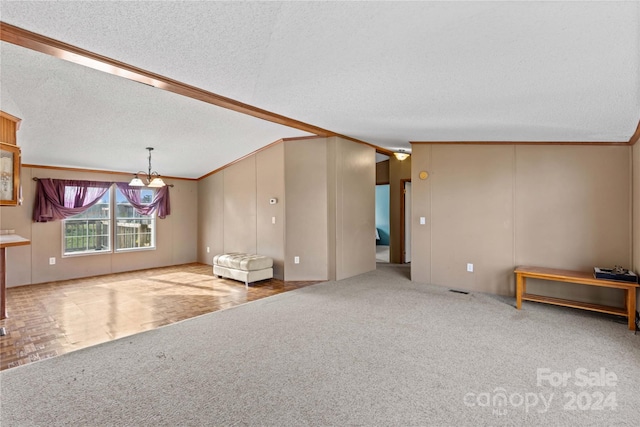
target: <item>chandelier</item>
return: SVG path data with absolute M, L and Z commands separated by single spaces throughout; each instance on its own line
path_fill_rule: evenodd
M 400 161 L 402 161 L 409 157 L 410 154 L 405 151 L 404 149 L 399 149 L 398 151 L 393 153 L 396 158 Z
M 151 158 L 151 151 L 155 148 L 151 147 L 145 147 L 149 151 L 148 160 L 148 172 L 140 171 L 134 174 L 134 177 L 129 184 L 129 186 L 138 187 L 142 187 L 147 186 L 151 188 L 158 188 L 163 187 L 166 185 L 158 173 L 154 171 L 152 173 Z M 139 176 L 144 177 L 145 183 Z

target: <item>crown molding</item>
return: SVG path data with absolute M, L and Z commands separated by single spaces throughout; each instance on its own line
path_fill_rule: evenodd
M 557 146 L 562 145 L 587 146 L 628 146 L 633 144 L 629 142 L 579 142 L 557 141 L 410 141 L 410 144 L 421 145 L 425 145 L 429 144 L 434 145 L 553 145 Z
M 22 119 L 0 110 L 0 117 L 2 117 L 11 121 L 15 123 L 16 130 L 19 130 L 21 123 Z
M 22 164 L 22 168 L 40 169 L 65 171 L 87 173 L 95 173 L 117 175 L 122 175 L 131 176 L 135 174 L 129 172 L 115 171 L 92 169 L 80 168 L 57 166 L 42 165 L 30 164 Z M 197 181 L 197 178 L 189 178 L 170 176 L 162 175 L 161 177 L 164 179 L 180 180 L 189 181 Z
M 369 143 L 287 117 L 204 90 L 130 65 L 89 51 L 0 21 L 0 40 L 9 43 L 105 72 L 131 80 L 237 112 L 313 134 L 312 136 L 327 137 L 338 136 L 359 143 L 370 146 L 383 154 L 392 154 L 389 150 Z
M 333 136 L 335 133 L 322 128 L 280 115 L 174 80 L 83 49 L 0 21 L 0 40 L 98 70 L 204 102 L 258 118 L 321 136 Z
M 639 122 L 635 132 L 631 137 L 628 143 L 630 144 L 628 145 L 633 145 L 638 142 L 638 141 L 640 138 L 640 120 Z
M 640 122 L 639 120 L 636 130 L 627 142 L 605 141 L 532 141 L 410 141 L 410 144 L 440 144 L 463 145 L 571 145 L 594 146 L 627 146 L 634 145 L 640 138 Z

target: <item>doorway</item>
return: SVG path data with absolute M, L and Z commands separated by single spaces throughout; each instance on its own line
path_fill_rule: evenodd
M 383 184 L 381 185 L 376 185 L 375 203 L 376 207 L 375 215 L 376 237 L 376 263 L 389 263 L 390 259 L 390 188 L 389 184 Z

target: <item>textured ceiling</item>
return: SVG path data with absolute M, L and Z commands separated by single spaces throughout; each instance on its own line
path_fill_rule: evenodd
M 23 119 L 18 136 L 24 163 L 133 172 L 147 169 L 147 146 L 155 147 L 152 156 L 153 168 L 164 175 L 191 178 L 196 178 L 281 138 L 310 135 L 304 132 L 255 118 L 178 95 L 6 43 L 1 43 L 0 50 L 2 56 L 1 89 L 2 99 L 10 98 L 18 105 L 19 111 L 11 113 Z
M 186 2 L 1 2 L 1 21 L 227 97 L 389 149 L 409 148 L 409 141 L 628 141 L 636 129 L 640 115 L 640 2 Z M 155 146 L 154 162 L 163 174 L 193 177 L 202 175 L 275 140 L 305 133 L 231 112 L 91 70 L 76 70 L 79 66 L 45 58 L 2 46 L 2 105 L 15 105 L 25 122 L 19 135 L 26 163 L 58 164 L 118 170 L 131 170 L 130 157 L 144 166 L 146 145 Z M 32 60 L 46 74 L 46 67 L 53 67 L 48 76 L 26 69 Z M 21 89 L 19 78 L 36 80 L 26 92 Z M 98 148 L 107 141 L 112 149 Z

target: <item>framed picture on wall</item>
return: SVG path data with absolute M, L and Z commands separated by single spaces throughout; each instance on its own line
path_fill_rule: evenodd
M 0 143 L 0 205 L 5 206 L 16 206 L 19 202 L 20 176 L 20 168 L 21 164 L 20 155 L 20 147 L 11 144 Z

